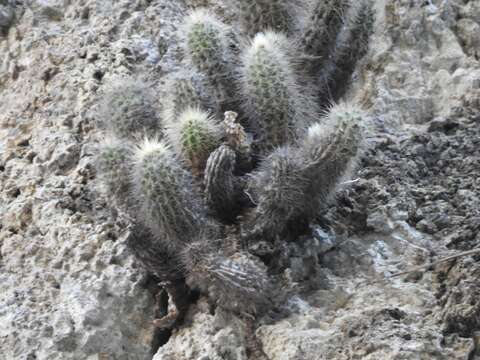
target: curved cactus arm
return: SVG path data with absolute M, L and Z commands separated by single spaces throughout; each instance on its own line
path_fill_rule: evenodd
M 331 107 L 326 118 L 321 122 L 310 127 L 304 141 L 299 150 L 303 165 L 302 173 L 309 185 L 306 191 L 306 196 L 305 213 L 308 217 L 312 217 L 325 208 L 334 194 L 337 187 L 352 168 L 362 145 L 362 124 L 366 118 L 363 111 L 355 105 L 343 103 Z
M 236 61 L 236 55 L 234 50 L 236 46 L 236 41 L 233 36 L 233 31 L 212 14 L 204 9 L 198 9 L 190 13 L 185 22 L 181 30 L 185 55 L 188 62 L 195 67 L 198 71 L 206 76 L 211 87 L 220 112 L 227 111 L 230 104 L 235 103 L 235 94 L 232 85 L 234 78 L 234 69 Z
M 333 51 L 336 43 L 337 36 L 341 29 L 344 22 L 344 16 L 350 4 L 350 0 L 314 0 L 309 2 L 308 11 L 303 21 L 302 27 L 299 38 L 301 49 L 307 54 L 313 57 L 308 69 L 310 74 L 314 75 L 320 71 L 322 66 L 328 59 L 329 54 Z
M 268 233 L 272 235 L 278 234 L 283 231 L 289 221 L 300 215 L 303 211 L 305 202 L 304 195 L 308 184 L 302 173 L 302 168 L 301 159 L 298 155 L 298 151 L 294 148 L 285 147 L 278 149 L 265 159 L 261 166 L 260 170 L 254 175 L 251 187 L 254 198 L 257 205 L 252 216 L 253 222 L 253 229 L 252 233 Z

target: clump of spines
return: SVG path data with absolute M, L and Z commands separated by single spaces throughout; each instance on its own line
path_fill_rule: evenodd
M 147 140 L 136 150 L 132 176 L 134 195 L 139 203 L 140 212 L 145 218 L 144 220 L 155 236 L 161 238 L 167 246 L 177 250 L 181 244 L 187 243 L 198 234 L 198 232 L 206 222 L 205 217 L 206 212 L 199 193 L 194 189 L 192 176 L 182 166 L 180 161 L 167 144 L 161 141 L 154 141 Z
M 117 78 L 109 84 L 104 94 L 101 104 L 99 114 L 99 119 L 110 133 L 119 138 L 126 139 L 138 139 L 145 136 L 157 136 L 161 135 L 161 122 L 157 115 L 156 100 L 152 93 L 149 89 L 147 84 L 141 81 L 128 78 Z
M 197 108 L 188 108 L 179 114 L 178 120 L 167 125 L 167 131 L 168 137 L 175 149 L 177 154 L 182 154 L 189 164 L 194 174 L 198 175 L 202 173 L 209 155 L 220 143 L 222 135 L 222 130 L 218 123 L 207 113 Z

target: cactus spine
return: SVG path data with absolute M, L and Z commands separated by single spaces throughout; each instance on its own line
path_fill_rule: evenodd
M 202 174 L 206 162 L 211 152 L 220 144 L 220 140 L 222 135 L 221 128 L 216 121 L 205 112 L 194 108 L 186 108 L 179 116 L 176 122 L 171 123 L 167 127 L 167 133 L 169 138 L 177 153 L 183 155 L 188 161 L 195 175 L 196 174 Z
M 156 236 L 163 239 L 168 247 L 177 248 L 182 244 L 187 243 L 198 233 L 205 221 L 205 211 L 199 195 L 193 187 L 191 175 L 183 169 L 178 159 L 167 145 L 163 142 L 145 140 L 143 145 L 136 151 L 132 178 L 134 186 L 134 193 L 139 203 L 141 212 L 145 217 L 145 222 Z

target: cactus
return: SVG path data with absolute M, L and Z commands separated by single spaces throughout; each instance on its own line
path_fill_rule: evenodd
M 219 254 L 216 245 L 203 241 L 190 244 L 183 253 L 188 273 L 187 280 L 190 285 L 204 290 L 212 294 L 218 304 L 225 308 L 244 313 L 256 313 L 264 310 L 271 304 L 272 290 L 265 265 L 244 252 L 238 252 L 230 256 Z
M 97 161 L 101 179 L 112 194 L 122 200 L 134 226 L 134 233 L 126 243 L 144 267 L 169 283 L 166 288 L 178 304 L 179 313 L 184 314 L 190 298 L 190 288 L 196 288 L 205 293 L 221 307 L 254 315 L 272 306 L 273 292 L 291 255 L 284 244 L 308 233 L 310 223 L 319 219 L 334 196 L 336 189 L 352 168 L 362 145 L 362 126 L 365 116 L 356 106 L 343 102 L 338 105 L 328 105 L 345 94 L 358 61 L 367 51 L 374 18 L 372 0 L 361 0 L 351 7 L 349 0 L 236 0 L 241 11 L 239 20 L 249 38 L 240 41 L 233 36 L 233 29 L 205 10 L 196 10 L 189 15 L 180 31 L 187 66 L 200 73 L 181 69 L 166 82 L 166 98 L 163 102 L 163 125 L 156 118 L 155 103 L 141 84 L 129 80 L 113 86 L 105 98 L 108 109 L 98 116 L 106 122 L 108 130 L 120 139 L 105 145 Z M 162 141 L 147 140 L 134 152 L 130 153 L 130 142 L 147 133 L 152 136 L 164 136 L 168 137 Z M 154 322 L 158 326 L 168 326 L 180 320 L 176 311 Z M 226 118 L 221 124 L 214 120 L 224 114 Z M 308 16 L 298 17 L 308 7 Z M 238 56 L 239 44 L 243 44 L 242 54 Z
M 120 138 L 133 140 L 146 136 L 161 136 L 161 124 L 157 114 L 157 110 L 155 105 L 156 101 L 146 84 L 138 80 L 126 79 L 115 79 L 108 87 L 105 92 L 103 100 L 100 107 L 99 120 L 110 133 Z
M 231 30 L 214 16 L 202 8 L 192 12 L 188 17 L 182 30 L 185 35 L 184 49 L 187 59 L 197 70 L 206 75 L 216 97 L 218 106 L 225 111 L 232 100 L 232 92 L 231 85 L 233 77 L 233 71 L 232 67 L 235 57 L 233 50 L 235 43 Z
M 324 104 L 334 101 L 338 101 L 346 92 L 357 63 L 368 51 L 369 39 L 372 33 L 375 20 L 375 15 L 372 0 L 362 0 L 350 9 L 350 14 L 347 18 L 344 31 L 338 37 L 336 45 L 328 61 L 322 70 L 320 81 L 320 98 Z
M 168 251 L 161 240 L 157 238 L 140 222 L 134 223 L 127 239 L 127 245 L 133 254 L 139 261 L 142 267 L 157 276 L 160 281 L 165 282 L 174 282 L 185 278 L 186 274 L 179 255 L 177 252 Z
M 186 108 L 179 116 L 176 122 L 169 124 L 166 131 L 170 141 L 177 153 L 182 155 L 187 159 L 194 174 L 202 174 L 206 162 L 210 154 L 220 143 L 222 132 L 220 127 L 209 114 L 198 109 L 192 108 Z
M 253 178 L 252 190 L 256 197 L 257 206 L 254 213 L 253 233 L 259 233 L 266 232 L 272 234 L 280 233 L 285 227 L 288 221 L 299 215 L 303 209 L 305 200 L 304 198 L 307 182 L 302 173 L 302 165 L 296 149 L 292 149 L 288 147 L 284 147 L 278 149 L 269 156 L 262 164 L 260 169 Z
M 221 218 L 231 219 L 236 212 L 235 210 L 236 205 L 237 191 L 236 180 L 234 175 L 234 171 L 236 162 L 236 154 L 228 145 L 222 145 L 212 153 L 208 159 L 206 167 L 204 180 L 206 199 L 207 205 Z
M 314 74 L 320 70 L 323 63 L 328 59 L 328 55 L 334 47 L 337 35 L 342 26 L 344 15 L 348 8 L 349 4 L 349 0 L 325 0 L 323 1 L 315 1 L 311 3 L 311 7 L 305 20 L 300 37 L 301 48 L 307 54 L 312 56 L 313 60 L 310 66 L 312 67 L 311 73 Z
M 126 205 L 128 202 L 128 197 L 130 190 L 130 184 L 128 175 L 131 170 L 132 153 L 133 145 L 113 139 L 107 139 L 100 148 L 100 152 L 96 158 L 96 169 L 99 176 L 100 180 L 104 187 L 107 194 L 116 199 L 119 205 Z
M 257 34 L 250 47 L 245 53 L 243 59 L 243 65 L 241 69 L 241 87 L 244 109 L 251 122 L 250 127 L 258 132 L 259 137 L 258 142 L 259 147 L 265 152 L 295 139 L 297 129 L 301 129 L 308 121 L 305 117 L 306 113 L 313 117 L 315 113 L 314 106 L 306 96 L 308 92 L 301 93 L 288 53 L 288 41 L 283 35 L 270 32 Z
M 365 117 L 364 113 L 355 105 L 344 103 L 330 107 L 326 117 L 323 121 L 311 126 L 303 143 L 300 147 L 300 153 L 305 165 L 302 171 L 309 184 L 306 193 L 308 200 L 303 207 L 307 216 L 314 217 L 320 210 L 324 209 L 333 195 L 336 188 L 351 167 L 361 147 L 362 134 L 361 127 Z
M 187 72 L 179 72 L 170 77 L 166 82 L 165 86 L 169 91 L 166 95 L 162 113 L 162 118 L 168 127 L 168 124 L 175 123 L 178 119 L 181 113 L 188 108 L 200 108 L 202 105 L 202 100 L 199 93 L 200 93 L 193 81 L 194 75 Z
M 242 23 L 243 30 L 247 33 L 248 36 L 253 36 L 258 33 L 267 30 L 271 30 L 289 33 L 293 31 L 296 24 L 296 11 L 299 4 L 298 1 L 278 0 L 242 0 L 237 2 L 237 7 L 241 15 L 240 19 Z
M 132 177 L 134 194 L 140 205 L 140 214 L 144 216 L 144 220 L 155 236 L 163 239 L 167 246 L 176 249 L 183 243 L 188 243 L 204 224 L 205 220 L 205 209 L 202 203 L 200 195 L 194 189 L 191 175 L 183 169 L 178 159 L 167 145 L 163 142 L 145 140 L 143 144 L 136 150 Z

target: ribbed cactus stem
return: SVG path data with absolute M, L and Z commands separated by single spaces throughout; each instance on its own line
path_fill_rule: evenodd
M 271 30 L 289 33 L 295 28 L 295 15 L 298 2 L 296 1 L 280 0 L 243 0 L 238 2 L 238 6 L 240 14 L 240 20 L 243 26 L 244 31 L 250 36 L 254 36 L 257 33 L 267 30 Z
M 174 147 L 177 153 L 182 154 L 189 163 L 193 172 L 197 175 L 202 173 L 209 155 L 220 143 L 222 132 L 221 126 L 207 113 L 197 108 L 186 108 L 179 116 L 176 122 L 170 123 L 167 127 L 167 134 L 170 141 Z
M 237 190 L 234 172 L 236 161 L 236 154 L 228 145 L 222 145 L 213 152 L 208 159 L 206 166 L 204 180 L 206 200 L 208 205 L 220 218 L 227 219 L 231 219 L 235 212 L 237 196 Z
M 307 13 L 300 37 L 300 41 L 302 49 L 305 53 L 313 56 L 311 72 L 315 73 L 319 71 L 322 65 L 328 58 L 328 54 L 332 51 L 335 46 L 337 36 L 340 31 L 343 24 L 344 15 L 348 8 L 350 0 L 325 0 L 323 1 L 313 1 Z
M 286 38 L 282 35 L 271 32 L 257 34 L 252 44 L 246 51 L 243 58 L 243 65 L 241 69 L 241 88 L 245 112 L 251 120 L 251 128 L 258 131 L 259 135 L 258 145 L 264 152 L 286 143 L 295 137 L 295 130 L 302 127 L 305 120 L 303 115 L 309 105 L 305 100 L 305 96 L 300 92 L 296 77 L 287 51 L 289 47 Z
M 118 205 L 126 205 L 129 201 L 129 196 L 131 188 L 129 174 L 132 167 L 132 145 L 127 142 L 114 139 L 108 139 L 100 146 L 99 153 L 95 159 L 97 172 L 99 178 L 108 195 L 112 197 L 116 200 Z
M 183 252 L 188 273 L 188 283 L 210 293 L 211 297 L 216 300 L 219 306 L 230 310 L 255 314 L 263 310 L 271 304 L 272 288 L 271 283 L 268 277 L 266 268 L 262 263 L 245 253 L 238 252 L 231 256 L 225 256 L 214 246 L 203 241 L 190 244 Z
M 193 185 L 191 175 L 183 169 L 181 163 L 168 146 L 163 142 L 145 140 L 136 152 L 132 178 L 135 195 L 140 205 L 139 215 L 144 217 L 144 221 L 152 231 L 155 236 L 162 239 L 170 248 L 177 249 L 190 241 L 205 224 L 205 210 L 200 197 Z
M 337 42 L 332 54 L 322 70 L 320 81 L 320 100 L 325 104 L 339 100 L 346 92 L 350 83 L 350 79 L 355 70 L 358 61 L 365 56 L 368 51 L 369 45 L 369 40 L 373 32 L 375 20 L 375 12 L 373 6 L 372 0 L 363 0 L 352 6 L 349 12 L 344 29 L 337 39 Z

